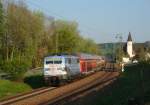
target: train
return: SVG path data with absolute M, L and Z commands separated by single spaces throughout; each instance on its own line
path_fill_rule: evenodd
M 103 57 L 102 56 L 87 54 L 83 53 L 80 53 L 76 54 L 67 54 L 69 55 L 63 54 L 59 54 L 48 56 L 47 55 L 44 59 L 44 79 L 46 83 L 46 84 L 51 85 L 56 84 L 60 84 L 61 82 L 68 81 L 72 80 L 78 77 L 83 76 L 88 74 L 99 70 L 103 68 L 105 63 L 105 61 Z

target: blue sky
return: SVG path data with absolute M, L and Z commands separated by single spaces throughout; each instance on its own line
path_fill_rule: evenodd
M 79 25 L 79 29 L 81 33 L 84 37 L 91 38 L 96 42 L 98 43 L 109 42 L 115 42 L 119 40 L 115 38 L 116 34 L 121 34 L 123 38 L 124 41 L 126 41 L 128 34 L 129 30 L 131 32 L 134 42 L 143 42 L 149 40 L 150 40 L 150 0 L 26 0 L 26 2 L 29 8 L 33 10 L 40 10 L 44 12 L 47 16 L 52 16 L 56 18 L 57 19 L 62 19 L 72 21 L 76 21 Z

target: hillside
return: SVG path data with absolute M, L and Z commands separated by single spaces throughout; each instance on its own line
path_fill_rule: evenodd
M 114 52 L 115 52 L 116 49 L 120 47 L 121 44 L 123 47 L 125 46 L 126 42 L 122 42 L 122 44 L 120 43 L 101 43 L 97 45 L 100 47 L 101 51 L 102 54 L 105 55 L 110 55 Z M 143 48 L 150 48 L 150 41 L 147 41 L 143 43 L 138 43 L 134 42 L 136 43 L 133 42 L 133 49 L 135 52 L 139 52 L 137 51 L 141 48 L 145 49 Z

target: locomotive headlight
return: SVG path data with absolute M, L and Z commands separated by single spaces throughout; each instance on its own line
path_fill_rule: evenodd
M 65 71 L 64 67 L 63 69 L 62 67 L 62 71 Z
M 43 69 L 46 71 L 47 71 L 50 69 L 48 68 Z

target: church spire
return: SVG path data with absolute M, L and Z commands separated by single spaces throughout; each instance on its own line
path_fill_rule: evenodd
M 129 31 L 128 40 L 126 41 L 132 41 L 131 33 Z

